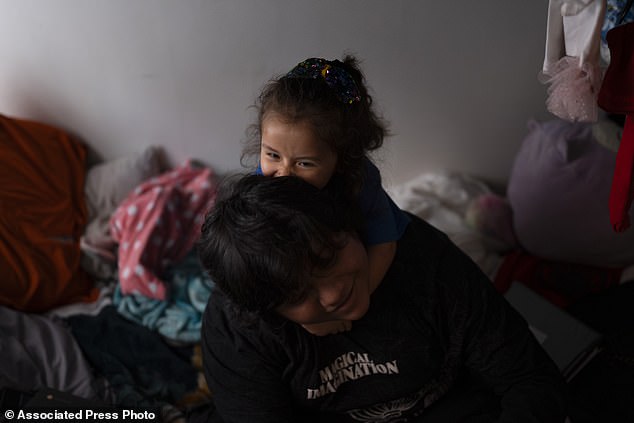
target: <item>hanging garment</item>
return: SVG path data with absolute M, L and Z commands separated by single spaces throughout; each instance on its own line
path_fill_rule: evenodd
M 629 5 L 630 0 L 607 0 L 605 17 L 601 33 L 601 41 L 600 50 L 601 58 L 607 65 L 610 61 L 609 48 L 607 44 L 607 33 L 613 28 L 619 25 L 634 21 L 634 8 L 630 3 Z
M 609 201 L 610 221 L 615 231 L 623 232 L 630 226 L 629 211 L 632 202 L 634 183 L 633 185 L 634 159 L 634 23 L 629 23 L 614 28 L 608 32 L 607 37 L 611 60 L 599 93 L 598 100 L 600 107 L 610 113 L 625 114 L 626 118 L 622 136 L 616 159 L 616 165 L 612 181 Z
M 560 118 L 570 121 L 592 122 L 597 120 L 598 110 L 596 96 L 601 83 L 600 51 L 601 31 L 605 15 L 606 0 L 549 0 L 545 57 L 540 81 L 549 85 L 546 106 L 549 111 Z

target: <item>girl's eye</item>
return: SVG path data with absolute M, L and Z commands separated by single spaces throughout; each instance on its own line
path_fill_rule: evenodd
M 276 153 L 272 152 L 269 152 L 265 153 L 268 158 L 273 159 L 279 159 L 279 155 Z
M 303 161 L 302 162 L 298 162 L 297 166 L 307 168 L 311 167 L 314 167 L 315 165 L 315 164 L 311 162 L 307 162 Z

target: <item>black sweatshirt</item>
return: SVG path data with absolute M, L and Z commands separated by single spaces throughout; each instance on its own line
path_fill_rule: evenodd
M 467 421 L 474 422 L 563 422 L 565 417 L 564 382 L 557 368 L 531 334 L 525 321 L 494 288 L 479 268 L 442 233 L 418 218 L 411 216 L 412 220 L 398 244 L 397 253 L 389 272 L 372 296 L 368 313 L 345 333 L 320 337 L 311 335 L 300 326 L 277 316 L 261 320 L 255 325 L 244 325 L 232 311 L 227 299 L 220 291 L 213 291 L 204 316 L 202 338 L 205 375 L 214 397 L 218 413 L 226 423 L 341 422 L 437 422 Z

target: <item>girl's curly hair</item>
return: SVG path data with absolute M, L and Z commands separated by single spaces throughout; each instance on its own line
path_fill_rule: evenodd
M 364 159 L 368 157 L 367 153 L 380 148 L 387 133 L 386 123 L 376 113 L 357 59 L 351 55 L 346 55 L 342 61 L 331 62 L 347 71 L 354 81 L 359 92 L 360 101 L 349 103 L 342 102 L 334 91 L 323 78 L 298 78 L 287 74 L 269 81 L 263 89 L 254 106 L 257 111 L 257 121 L 249 126 L 241 161 L 244 166 L 253 168 L 255 163 L 251 162 L 252 158 L 259 156 L 263 121 L 272 114 L 291 124 L 307 122 L 313 130 L 316 137 L 326 143 L 337 155 L 337 179 L 341 185 L 337 190 L 346 196 L 356 197 L 363 182 L 365 171 Z

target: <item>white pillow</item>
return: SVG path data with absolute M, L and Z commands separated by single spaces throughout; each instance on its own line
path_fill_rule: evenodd
M 111 215 L 118 206 L 132 190 L 146 180 L 162 173 L 164 169 L 162 150 L 156 146 L 150 146 L 143 151 L 99 164 L 92 167 L 87 171 L 85 187 L 85 195 L 88 212 L 88 224 L 85 231 L 83 242 L 93 247 L 106 249 L 110 249 L 113 245 L 113 241 L 109 235 L 108 222 Z

